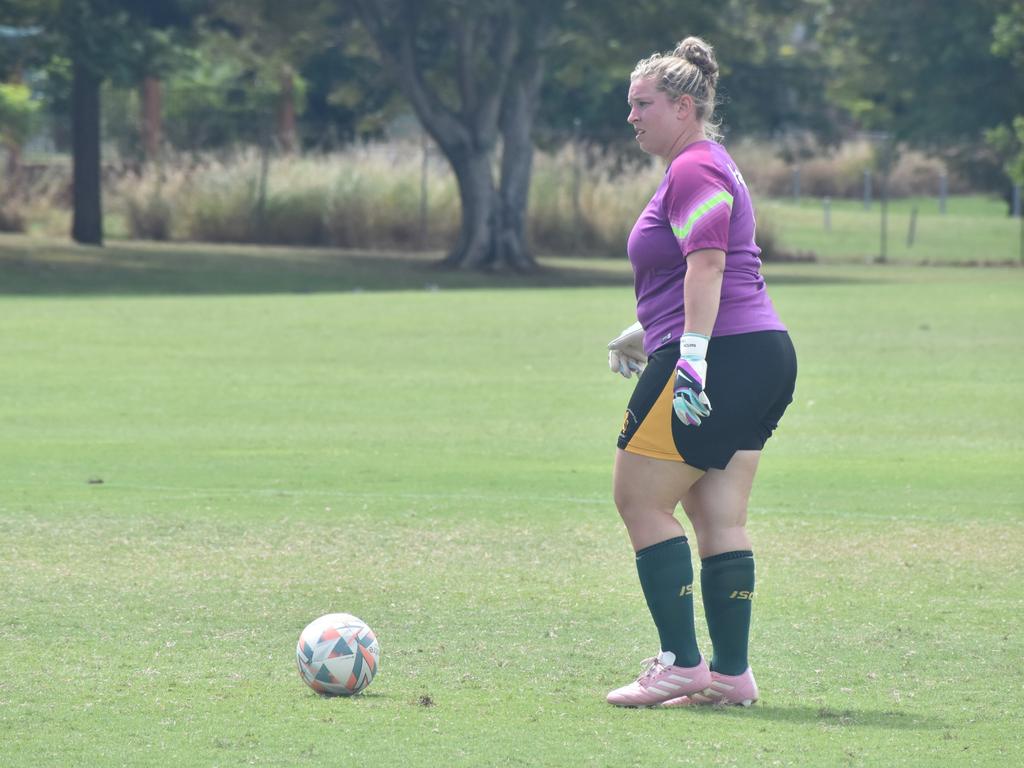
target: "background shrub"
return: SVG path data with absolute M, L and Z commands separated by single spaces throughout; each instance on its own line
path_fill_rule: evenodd
M 26 220 L 23 212 L 17 204 L 10 201 L 2 201 L 0 204 L 0 232 L 4 232 L 21 233 L 27 230 Z

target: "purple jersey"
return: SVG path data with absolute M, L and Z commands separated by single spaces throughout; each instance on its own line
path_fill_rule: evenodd
M 684 279 L 687 266 L 686 255 L 701 249 L 719 249 L 727 254 L 719 309 L 712 336 L 724 336 L 766 330 L 785 330 L 767 294 L 760 268 L 759 249 L 754 240 L 755 220 L 750 196 L 740 173 L 731 157 L 721 145 L 707 139 L 689 145 L 673 160 L 660 185 L 629 234 L 627 252 L 634 271 L 638 319 L 645 330 L 645 350 L 648 355 L 671 340 L 680 338 L 684 328 Z

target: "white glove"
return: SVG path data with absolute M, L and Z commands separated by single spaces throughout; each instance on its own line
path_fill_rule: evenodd
M 709 338 L 700 334 L 692 333 L 684 333 L 680 340 L 680 357 L 677 362 L 673 393 L 673 407 L 676 415 L 684 425 L 698 427 L 711 413 L 712 408 L 705 390 L 707 379 L 707 367 L 706 356 L 709 343 Z
M 608 355 L 609 367 L 612 372 L 617 373 L 628 379 L 635 373 L 640 374 L 646 366 L 647 360 L 643 345 L 644 333 L 643 329 L 638 321 L 628 328 L 622 331 L 619 336 L 608 343 L 609 354 Z

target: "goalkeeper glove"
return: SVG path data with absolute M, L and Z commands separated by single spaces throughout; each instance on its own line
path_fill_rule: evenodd
M 673 407 L 676 415 L 685 426 L 699 426 L 711 412 L 711 404 L 704 390 L 707 378 L 707 370 L 706 355 L 709 339 L 703 335 L 692 333 L 684 333 L 680 340 L 680 357 L 676 365 L 676 372 L 673 390 Z
M 644 370 L 647 360 L 643 346 L 644 331 L 638 321 L 626 329 L 617 337 L 608 343 L 608 360 L 610 370 L 628 379 L 635 373 L 640 374 Z

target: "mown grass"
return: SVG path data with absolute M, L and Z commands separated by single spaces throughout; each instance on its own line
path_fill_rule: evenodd
M 959 264 L 1024 263 L 1024 229 L 1020 219 L 1009 218 L 1005 201 L 981 196 L 956 196 L 948 199 L 945 213 L 940 212 L 938 197 L 911 197 L 889 201 L 887 210 L 885 258 L 898 263 L 936 263 Z M 882 206 L 876 199 L 866 210 L 862 202 L 850 200 L 830 200 L 827 224 L 825 201 L 805 198 L 798 203 L 782 199 L 762 201 L 758 212 L 765 217 L 783 251 L 812 254 L 820 260 L 869 262 L 882 256 Z
M 107 290 L 49 283 L 3 296 L 0 473 L 0 760 L 3 765 L 308 765 L 355 760 L 381 766 L 768 765 L 1007 765 L 1020 753 L 1021 601 L 1013 577 L 1024 554 L 1021 414 L 1023 276 L 1018 270 L 782 265 L 767 269 L 775 302 L 790 326 L 802 360 L 797 399 L 765 454 L 750 517 L 760 568 L 752 653 L 765 699 L 751 711 L 635 711 L 610 708 L 602 699 L 656 649 L 626 541 L 609 496 L 611 454 L 630 385 L 604 369 L 604 342 L 631 319 L 630 281 L 621 264 L 597 281 L 513 290 L 444 282 L 387 292 L 382 280 L 353 293 L 342 266 L 322 292 L 293 293 L 308 278 L 308 252 L 294 251 L 294 278 L 284 252 L 268 267 L 262 250 L 229 262 L 242 289 L 183 290 L 192 278 L 151 271 L 148 289 L 118 273 Z M 293 642 L 306 621 L 331 610 L 353 611 L 375 627 L 383 647 L 382 673 L 364 695 L 352 700 L 318 698 L 303 686 L 294 668 Z M 110 258 L 148 261 L 153 251 L 125 247 Z

